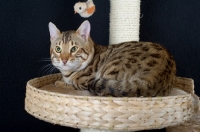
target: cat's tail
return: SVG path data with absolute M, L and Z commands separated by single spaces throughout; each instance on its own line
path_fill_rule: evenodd
M 99 96 L 106 96 L 123 97 L 139 97 L 144 96 L 142 97 L 157 96 L 155 95 L 159 92 L 153 89 L 150 90 L 149 88 L 149 84 L 148 84 L 141 80 L 129 81 L 120 81 L 108 79 L 101 78 L 96 80 L 95 80 L 90 83 L 89 82 L 88 89 L 89 91 Z
M 178 88 L 185 91 L 189 93 L 194 93 L 194 83 L 193 79 L 189 78 L 176 77 L 175 82 L 173 86 L 173 87 Z

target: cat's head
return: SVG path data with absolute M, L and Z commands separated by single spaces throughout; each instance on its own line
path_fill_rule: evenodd
M 78 71 L 85 68 L 91 61 L 93 59 L 94 51 L 94 46 L 93 42 L 90 37 L 90 25 L 89 21 L 85 20 L 76 31 L 69 31 L 63 32 L 61 33 L 57 27 L 52 23 L 51 22 L 49 23 L 50 39 L 51 43 L 50 52 L 52 64 L 62 72 L 63 71 Z

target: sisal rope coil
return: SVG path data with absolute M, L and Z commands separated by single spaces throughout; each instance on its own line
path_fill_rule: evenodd
M 110 0 L 110 6 L 111 4 L 110 11 L 110 30 L 109 43 L 112 44 L 116 44 L 127 41 L 139 41 L 139 29 L 140 11 L 140 0 Z
M 134 98 L 136 97 L 128 98 L 105 97 L 93 96 L 87 96 L 72 94 L 67 94 L 63 91 L 57 92 L 50 90 L 41 88 L 47 85 L 52 84 L 56 81 L 61 79 L 61 74 L 53 74 L 46 76 L 42 77 L 33 79 L 27 82 L 26 91 L 25 106 L 25 110 L 30 114 L 34 116 L 39 119 L 55 124 L 77 128 L 89 128 L 107 130 L 115 130 L 132 131 L 163 128 L 169 126 L 174 126 L 187 121 L 191 119 L 193 115 L 194 111 L 193 109 L 192 98 L 190 94 L 184 95 L 171 96 L 163 97 L 141 98 Z M 53 88 L 57 89 L 56 87 Z

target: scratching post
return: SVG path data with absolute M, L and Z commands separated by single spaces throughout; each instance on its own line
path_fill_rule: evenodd
M 140 11 L 140 0 L 110 0 L 110 6 L 111 4 L 110 11 L 110 34 L 109 38 L 110 44 L 115 44 L 127 41 L 139 41 L 139 29 Z

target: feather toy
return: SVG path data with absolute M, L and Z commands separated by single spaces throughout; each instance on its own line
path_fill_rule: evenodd
M 93 0 L 89 0 L 86 2 L 77 2 L 74 6 L 75 15 L 77 13 L 82 17 L 86 18 L 92 16 L 95 11 L 95 6 L 93 2 Z

